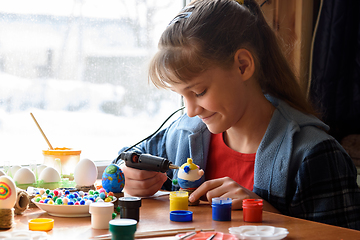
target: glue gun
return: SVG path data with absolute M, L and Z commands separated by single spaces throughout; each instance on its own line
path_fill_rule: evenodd
M 140 154 L 133 152 L 124 152 L 120 154 L 120 159 L 124 160 L 127 167 L 130 167 L 142 170 L 154 171 L 159 172 L 165 172 L 169 169 L 178 169 L 179 167 L 175 165 L 174 165 L 168 160 L 164 158 L 159 157 L 148 154 Z

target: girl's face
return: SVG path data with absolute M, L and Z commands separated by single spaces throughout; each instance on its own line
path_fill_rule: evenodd
M 174 84 L 171 89 L 184 97 L 185 104 L 187 108 L 187 113 L 189 117 L 199 116 L 211 132 L 215 134 L 223 132 L 236 125 L 241 123 L 241 119 L 248 105 L 249 99 L 249 93 L 244 81 L 242 79 L 239 68 L 233 67 L 230 69 L 226 70 L 222 68 L 215 68 L 207 70 L 199 76 L 186 83 Z

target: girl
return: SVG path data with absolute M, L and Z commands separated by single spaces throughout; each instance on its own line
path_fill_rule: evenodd
M 170 126 L 131 150 L 163 157 L 180 166 L 190 157 L 200 168 L 205 170 L 205 182 L 189 196 L 189 201 L 195 201 L 204 196 L 209 202 L 214 197 L 228 197 L 233 199 L 233 209 L 242 209 L 242 200 L 248 198 L 261 198 L 265 201 L 264 210 L 279 212 L 292 216 L 360 230 L 360 191 L 356 183 L 356 169 L 351 159 L 336 140 L 323 131 L 329 128 L 314 116 L 314 111 L 307 102 L 300 89 L 295 76 L 281 52 L 274 34 L 266 22 L 259 6 L 254 0 L 196 0 L 185 7 L 170 23 L 164 32 L 159 42 L 159 48 L 150 65 L 149 78 L 157 87 L 170 89 L 184 97 L 187 113 L 174 122 Z M 125 175 L 125 189 L 130 195 L 141 196 L 152 195 L 162 187 L 168 190 L 177 190 L 167 178 L 177 179 L 176 173 L 170 171 L 166 174 L 129 168 L 123 165 L 122 168 Z

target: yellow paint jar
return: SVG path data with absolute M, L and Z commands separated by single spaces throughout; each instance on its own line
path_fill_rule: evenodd
M 170 197 L 169 195 L 170 203 L 170 211 L 181 210 L 188 210 L 188 192 L 184 191 L 173 191 L 175 192 L 170 192 Z

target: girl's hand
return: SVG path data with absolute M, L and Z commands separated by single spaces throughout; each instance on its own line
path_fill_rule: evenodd
M 243 187 L 227 176 L 223 178 L 215 179 L 206 181 L 197 188 L 189 197 L 189 202 L 194 202 L 199 199 L 205 195 L 208 202 L 212 202 L 212 198 L 219 197 L 232 198 L 232 209 L 242 209 L 242 199 L 262 199 L 258 195 L 251 191 Z M 266 211 L 278 212 L 273 206 L 268 203 L 269 202 L 264 201 L 263 209 Z
M 137 196 L 142 197 L 151 196 L 161 189 L 162 185 L 168 179 L 165 173 L 151 171 L 143 170 L 139 170 L 134 168 L 128 167 L 122 163 L 121 168 L 125 176 L 125 185 L 124 190 L 129 194 L 133 196 Z

